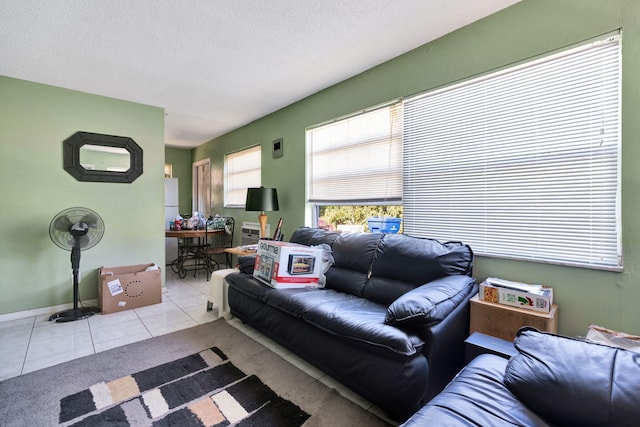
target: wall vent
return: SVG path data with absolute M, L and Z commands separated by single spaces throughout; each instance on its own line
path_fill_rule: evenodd
M 259 223 L 255 222 L 246 222 L 246 221 L 242 223 L 241 232 L 241 245 L 244 246 L 248 245 L 257 244 L 259 239 L 260 229 Z M 270 224 L 267 224 L 266 230 L 267 236 L 270 236 Z

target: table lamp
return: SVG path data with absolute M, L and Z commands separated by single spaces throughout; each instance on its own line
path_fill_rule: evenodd
M 260 238 L 267 238 L 266 232 L 267 216 L 264 211 L 278 211 L 279 209 L 277 194 L 277 190 L 273 188 L 258 187 L 260 188 L 248 188 L 247 191 L 245 211 L 258 211 L 262 212 L 258 216 L 260 227 Z

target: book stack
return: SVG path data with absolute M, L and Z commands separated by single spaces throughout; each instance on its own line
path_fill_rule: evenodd
M 553 302 L 553 288 L 537 284 L 530 284 L 512 281 L 496 278 L 488 278 L 480 284 L 479 295 L 480 300 L 534 310 L 542 312 L 550 312 Z

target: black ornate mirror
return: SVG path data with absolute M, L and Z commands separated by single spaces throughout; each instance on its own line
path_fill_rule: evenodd
M 63 164 L 65 170 L 79 181 L 126 183 L 132 182 L 143 173 L 143 150 L 134 140 L 128 137 L 116 136 L 79 131 L 63 141 Z

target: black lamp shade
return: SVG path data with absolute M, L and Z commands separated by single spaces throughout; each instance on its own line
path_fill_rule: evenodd
M 247 193 L 245 211 L 278 211 L 279 207 L 277 194 L 277 190 L 274 188 L 268 188 L 261 187 L 257 188 L 248 188 Z

